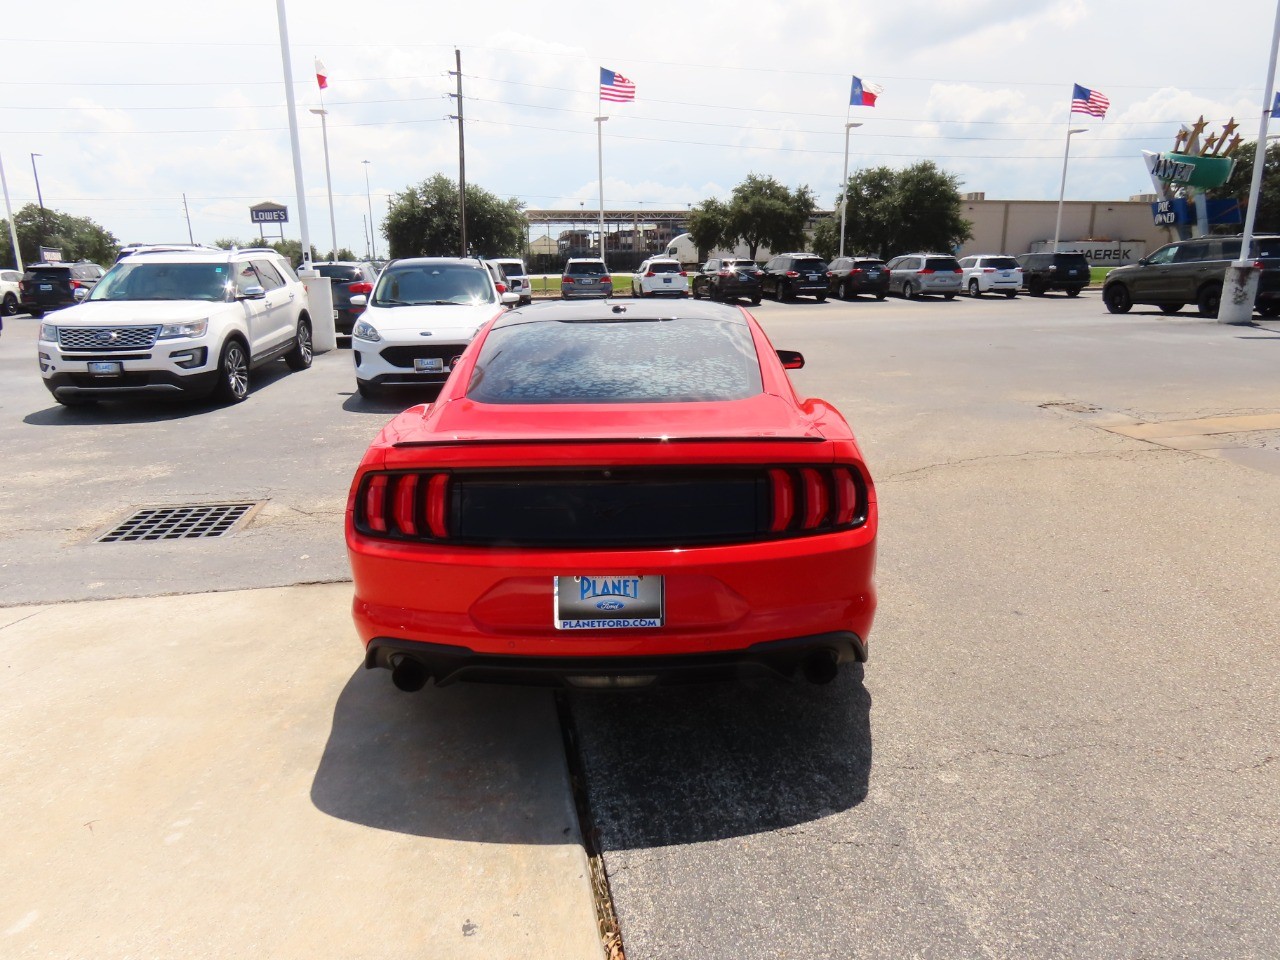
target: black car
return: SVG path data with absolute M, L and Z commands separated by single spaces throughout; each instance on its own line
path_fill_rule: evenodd
M 1023 271 L 1023 287 L 1031 296 L 1040 296 L 1050 290 L 1062 290 L 1070 297 L 1076 297 L 1090 283 L 1090 267 L 1083 253 L 1033 253 L 1021 255 L 1017 260 Z
M 1189 303 L 1194 303 L 1201 316 L 1217 316 L 1226 272 L 1231 262 L 1239 258 L 1242 236 L 1230 237 L 1202 237 L 1168 244 L 1133 264 L 1117 268 L 1108 273 L 1103 288 L 1103 301 L 1110 313 L 1127 313 L 1133 304 L 1150 304 L 1169 314 L 1176 313 Z M 1280 236 L 1255 236 L 1249 257 L 1259 269 L 1259 282 L 1254 308 L 1264 317 L 1280 316 Z
M 696 299 L 705 296 L 714 301 L 727 301 L 743 298 L 749 299 L 754 306 L 761 302 L 761 280 L 763 273 L 754 261 L 747 259 L 709 259 L 692 279 L 692 296 Z
M 827 264 L 814 253 L 789 253 L 775 256 L 764 266 L 762 281 L 762 293 L 780 301 L 788 301 L 799 295 L 814 296 L 819 303 L 825 301 L 828 293 Z
M 364 306 L 353 307 L 350 302 L 352 295 L 359 294 L 369 296 L 377 279 L 377 271 L 372 264 L 361 262 L 326 262 L 312 264 L 320 275 L 330 279 L 333 303 L 334 321 L 336 332 L 347 337 L 351 334 L 355 322 L 364 311 Z
M 28 265 L 20 284 L 20 297 L 21 309 L 35 318 L 41 318 L 45 312 L 79 303 L 85 298 L 105 272 L 98 264 L 85 261 L 72 263 L 40 263 Z
M 873 294 L 877 300 L 884 300 L 889 292 L 890 272 L 882 259 L 873 257 L 839 257 L 829 265 L 827 273 L 829 294 L 843 300 L 852 299 L 863 293 Z

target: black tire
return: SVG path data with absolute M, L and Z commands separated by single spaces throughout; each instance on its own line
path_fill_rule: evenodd
M 886 299 L 887 294 L 883 292 L 879 292 L 875 294 L 876 301 L 882 301 Z
M 42 319 L 44 315 L 44 310 L 37 308 L 33 308 L 28 311 L 29 316 L 37 320 Z
M 943 296 L 945 301 L 950 301 L 954 300 L 957 295 L 956 293 L 945 293 Z
M 910 281 L 903 282 L 902 291 L 903 299 L 912 300 L 918 299 L 919 295 L 914 286 Z
M 1202 288 L 1197 297 L 1197 307 L 1201 316 L 1211 316 L 1216 317 L 1219 311 L 1221 295 L 1221 286 L 1214 284 L 1209 284 Z
M 978 281 L 975 279 L 970 281 L 968 291 L 970 296 L 976 299 L 982 297 L 982 292 Z
M 1043 285 L 1038 282 L 1030 282 L 1027 286 L 1028 293 L 1034 297 L 1039 297 L 1045 295 L 1045 289 Z
M 701 299 L 701 294 L 700 289 L 697 283 L 695 282 L 692 287 L 691 295 L 693 299 Z
M 370 382 L 357 379 L 357 390 L 360 396 L 366 400 L 377 400 L 382 394 L 381 388 Z
M 779 283 L 777 290 L 777 295 L 779 302 L 789 302 L 793 300 L 793 295 L 789 287 L 783 283 Z
M 307 319 L 300 319 L 295 334 L 295 344 L 292 350 L 285 354 L 284 360 L 291 371 L 301 371 L 309 368 L 312 364 L 314 354 L 310 324 Z
M 1268 303 L 1257 307 L 1257 311 L 1263 318 L 1273 318 L 1280 315 L 1280 304 L 1272 303 Z
M 856 291 L 852 289 L 849 283 L 846 281 L 841 283 L 839 290 L 839 298 L 846 301 L 856 299 L 857 295 Z
M 1012 290 L 1005 293 L 1006 298 L 1011 299 L 1015 298 L 1017 295 L 1017 290 Z
M 214 399 L 225 404 L 236 404 L 246 399 L 249 391 L 249 363 L 247 350 L 242 341 L 232 338 L 225 343 L 222 349 L 218 366 L 218 380 L 213 392 Z
M 1132 306 L 1132 296 L 1123 284 L 1117 282 L 1103 288 L 1103 302 L 1109 312 L 1115 314 L 1123 314 L 1128 313 Z
M 2 307 L 3 316 L 14 316 L 18 311 L 18 303 L 16 297 L 11 293 L 4 295 Z
M 1082 288 L 1070 288 L 1066 290 L 1067 296 L 1073 298 L 1079 296 Z
M 757 295 L 752 297 L 750 302 L 754 306 L 758 306 L 761 302 L 761 295 Z
M 1161 312 L 1169 315 L 1176 314 L 1186 305 L 1182 303 L 1178 303 L 1174 304 L 1162 304 L 1158 306 Z
M 824 303 L 827 298 L 827 294 L 818 294 L 814 296 L 818 303 Z

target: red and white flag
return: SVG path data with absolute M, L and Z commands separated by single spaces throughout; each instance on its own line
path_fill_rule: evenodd
M 322 90 L 326 89 L 328 85 L 328 76 L 326 68 L 320 59 L 316 57 L 315 62 L 315 69 L 318 86 Z

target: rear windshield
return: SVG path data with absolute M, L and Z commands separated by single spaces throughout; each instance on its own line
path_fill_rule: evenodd
M 1257 256 L 1261 259 L 1269 259 L 1280 258 L 1280 238 L 1265 238 L 1256 241 Z M 1235 257 L 1239 255 L 1240 241 L 1236 240 L 1234 250 L 1229 256 Z
M 315 267 L 321 276 L 344 282 L 359 281 L 362 277 L 360 269 L 353 265 L 321 265 Z
M 48 281 L 48 280 L 63 281 L 67 280 L 70 275 L 70 267 L 41 267 L 39 268 L 33 268 L 28 271 L 30 275 L 33 279 Z
M 504 275 L 510 277 L 526 275 L 526 270 L 522 261 L 492 261 L 499 265 Z
M 141 259 L 129 258 L 116 264 L 93 288 L 88 299 L 95 301 L 179 300 L 225 301 L 230 294 L 230 269 L 228 263 L 162 263 Z
M 466 393 L 471 400 L 497 404 L 617 403 L 737 400 L 762 392 L 761 373 L 749 328 L 739 319 L 680 318 L 663 320 L 601 320 L 527 322 L 495 327 L 485 340 Z
M 994 257 L 983 260 L 983 266 L 999 269 L 1013 269 L 1018 267 L 1017 261 L 1011 257 Z
M 372 305 L 388 307 L 431 304 L 435 305 L 493 303 L 495 299 L 493 284 L 487 269 L 479 265 L 456 263 L 410 263 L 386 268 L 381 275 L 374 293 Z
M 569 263 L 566 268 L 566 273 L 573 275 L 585 275 L 598 276 L 605 275 L 607 271 L 603 262 L 599 261 L 582 261 Z
M 826 270 L 826 266 L 822 260 L 815 258 L 797 258 L 792 263 L 792 269 L 799 271 L 820 272 Z
M 950 257 L 930 257 L 926 259 L 925 269 L 937 271 L 950 271 L 954 272 L 960 269 L 958 261 L 954 258 Z
M 1087 266 L 1087 260 L 1083 253 L 1060 253 L 1055 255 L 1054 261 L 1055 265 L 1072 266 Z
M 655 262 L 650 264 L 649 270 L 655 274 L 678 273 L 681 269 L 680 264 L 673 262 Z
M 751 260 L 733 260 L 727 262 L 727 266 L 737 269 L 755 270 L 757 266 L 755 262 Z

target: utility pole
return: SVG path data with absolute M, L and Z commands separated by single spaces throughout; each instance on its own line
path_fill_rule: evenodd
M 461 256 L 466 257 L 468 252 L 465 193 L 466 180 L 465 175 L 465 146 L 461 59 L 460 49 L 455 48 L 456 70 L 449 72 L 457 77 L 457 91 L 455 95 L 457 102 L 457 114 L 450 117 L 458 122 L 459 155 L 459 196 Z
M 10 204 L 10 199 L 2 159 L 0 159 L 0 185 L 3 189 L 3 195 L 16 269 L 20 271 L 24 270 L 21 256 L 18 238 Z
M 185 192 L 182 194 L 184 213 L 188 228 L 189 242 L 194 246 L 194 242 L 189 209 Z

